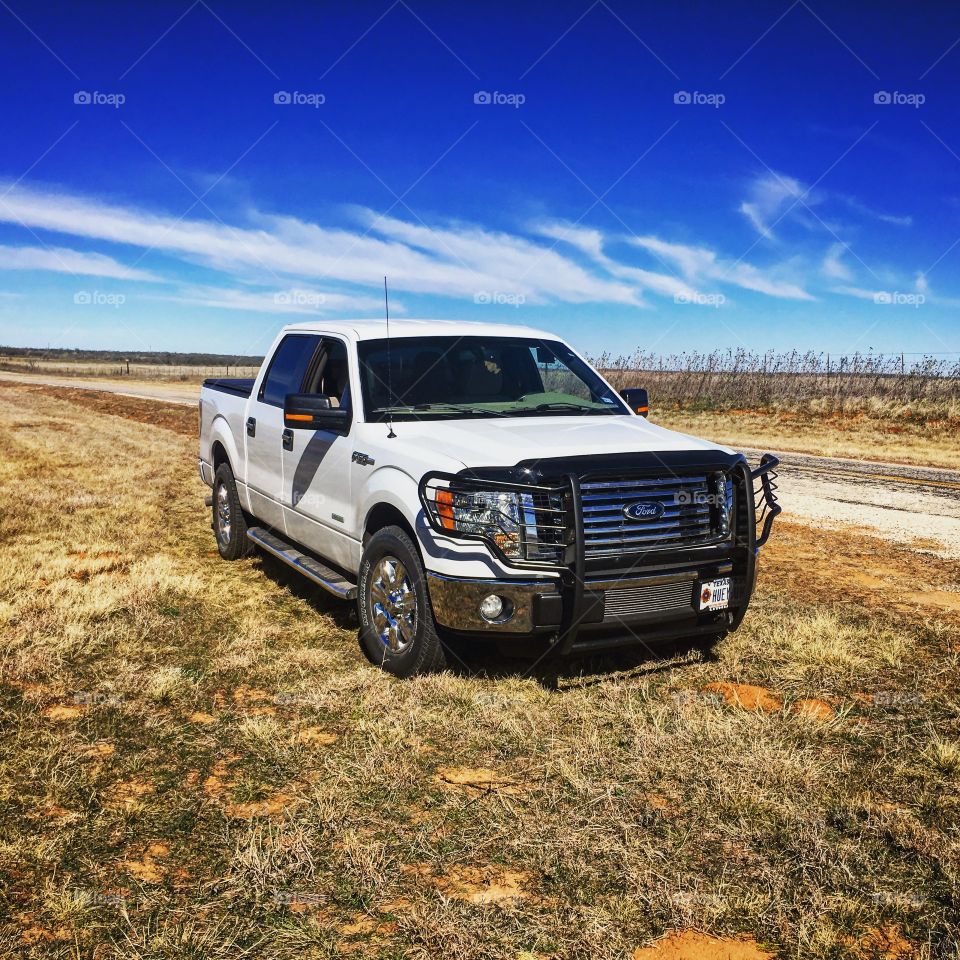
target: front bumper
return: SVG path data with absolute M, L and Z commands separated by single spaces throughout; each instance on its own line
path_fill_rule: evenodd
M 730 628 L 733 618 L 748 601 L 753 585 L 737 575 L 732 562 L 714 562 L 702 566 L 643 572 L 615 578 L 584 580 L 577 623 L 570 623 L 572 597 L 558 580 L 538 579 L 521 580 L 459 579 L 427 572 L 428 588 L 435 618 L 442 627 L 462 634 L 477 635 L 492 634 L 507 639 L 541 635 L 559 639 L 562 628 L 573 629 L 582 640 L 576 646 L 593 647 L 619 645 L 657 637 L 659 630 L 671 634 L 718 632 Z M 701 583 L 722 577 L 734 578 L 730 609 L 721 611 L 699 611 Z M 502 598 L 507 615 L 493 622 L 484 619 L 480 612 L 481 601 L 492 593 Z

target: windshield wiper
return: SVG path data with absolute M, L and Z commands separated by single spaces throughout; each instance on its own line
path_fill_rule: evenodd
M 541 403 L 531 409 L 538 412 L 554 410 L 571 410 L 602 413 L 615 412 L 615 410 L 596 406 L 572 402 L 557 401 L 555 402 Z
M 410 412 L 429 411 L 435 409 L 455 411 L 474 415 L 491 416 L 508 416 L 505 413 L 490 409 L 458 404 L 447 402 L 431 402 L 411 405 L 403 405 L 377 408 L 374 413 L 383 413 L 389 411 Z

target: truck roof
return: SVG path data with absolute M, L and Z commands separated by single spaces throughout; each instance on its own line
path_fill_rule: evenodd
M 560 339 L 556 334 L 527 326 L 496 323 L 430 319 L 390 319 L 390 338 L 403 338 L 429 336 L 506 336 Z M 386 338 L 387 329 L 385 320 L 360 319 L 331 321 L 318 320 L 285 325 L 284 331 L 300 331 L 339 334 L 354 340 L 365 340 Z

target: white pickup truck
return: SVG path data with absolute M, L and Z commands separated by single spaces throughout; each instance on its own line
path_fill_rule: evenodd
M 200 401 L 200 476 L 212 490 L 212 524 L 221 557 L 233 561 L 258 548 L 280 559 L 335 596 L 357 602 L 361 641 L 371 659 L 399 677 L 444 667 L 451 638 L 491 637 L 510 644 L 529 640 L 560 653 L 692 637 L 708 642 L 739 626 L 754 588 L 757 555 L 779 510 L 774 492 L 776 459 L 766 454 L 753 471 L 736 451 L 650 424 L 644 389 L 617 391 L 563 340 L 539 330 L 496 324 L 409 320 L 385 322 L 314 322 L 284 327 L 254 380 L 205 380 Z

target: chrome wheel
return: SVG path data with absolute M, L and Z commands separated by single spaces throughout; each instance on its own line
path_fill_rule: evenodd
M 373 623 L 383 645 L 395 654 L 405 651 L 414 641 L 417 622 L 417 602 L 415 592 L 405 567 L 397 558 L 388 555 L 380 559 L 372 573 L 370 583 L 370 598 Z
M 220 544 L 225 548 L 229 545 L 232 531 L 230 496 L 226 484 L 220 483 L 217 489 L 215 500 L 215 517 L 216 535 Z

